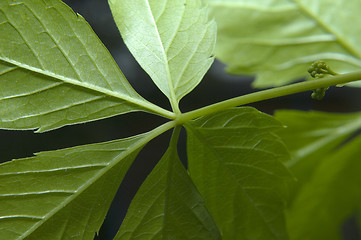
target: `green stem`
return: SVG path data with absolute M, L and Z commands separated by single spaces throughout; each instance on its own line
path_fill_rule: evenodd
M 180 132 L 182 127 L 179 125 L 178 125 L 174 127 L 172 135 L 170 142 L 170 146 L 177 146 L 178 141 Z
M 343 84 L 354 81 L 361 80 L 361 71 L 356 71 L 358 72 L 354 72 L 340 75 L 327 77 L 320 79 L 316 81 L 308 81 L 270 89 L 257 92 L 245 95 L 227 100 L 214 104 L 192 111 L 182 114 L 176 120 L 178 124 L 181 124 L 188 121 L 193 119 L 229 108 L 243 105 L 260 101 L 274 98 L 278 97 L 311 90 L 318 88 L 322 88 L 336 85 Z
M 150 111 L 156 114 L 172 120 L 176 119 L 177 114 L 174 113 L 158 106 L 150 102 L 145 102 L 147 103 L 142 103 L 138 105 L 141 106 Z

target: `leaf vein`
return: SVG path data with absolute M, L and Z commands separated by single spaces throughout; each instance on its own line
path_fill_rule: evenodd
M 97 63 L 96 65 L 95 58 L 94 60 L 92 56 L 89 52 L 88 49 L 84 44 L 81 37 L 79 37 L 78 33 L 77 35 L 77 31 L 75 31 L 71 23 L 70 25 L 68 18 L 64 17 L 64 16 L 59 10 L 55 8 L 56 11 L 67 21 L 68 25 L 71 29 L 72 31 L 75 35 L 77 40 L 82 44 L 83 48 L 85 51 L 87 55 L 85 56 L 89 56 L 89 57 L 94 65 L 96 69 L 96 70 L 100 72 L 103 80 L 106 82 L 109 87 L 110 90 L 114 91 L 114 90 L 111 85 L 107 80 L 103 71 L 99 67 Z M 124 88 L 122 89 L 127 90 L 123 84 L 122 84 Z M 77 16 L 79 20 L 79 16 L 77 14 Z M 122 81 L 118 81 L 121 83 L 122 83 Z M 79 57 L 78 60 L 79 62 Z M 128 90 L 127 92 L 129 93 Z
M 86 103 L 90 103 L 106 97 L 104 96 L 96 96 L 94 97 L 82 100 L 81 101 L 66 105 L 62 106 L 61 107 L 52 109 L 48 111 L 40 112 L 23 116 L 18 117 L 10 119 L 3 119 L 0 121 L 5 122 L 10 122 L 17 121 L 21 119 L 25 119 L 42 115 L 46 115 L 48 114 L 57 112 L 62 111 L 66 111 L 72 107 L 81 105 Z
M 61 190 L 48 190 L 48 191 L 30 192 L 13 193 L 5 194 L 0 194 L 0 197 L 12 197 L 21 196 L 38 195 L 42 195 L 56 193 L 73 194 L 77 191 Z
M 50 32 L 49 30 L 43 23 L 37 14 L 29 7 L 25 4 L 25 5 L 33 15 L 39 22 L 39 23 L 46 32 L 50 38 L 51 38 L 53 42 L 57 47 L 60 51 L 63 56 L 69 64 L 71 67 L 73 71 L 76 75 L 78 77 L 78 81 L 80 81 L 82 79 L 79 74 L 78 70 L 75 68 L 73 64 L 70 60 L 68 54 L 65 53 L 63 48 L 61 44 L 56 40 Z
M 202 36 L 199 36 L 199 40 L 197 44 L 196 50 L 194 51 L 192 51 L 192 53 L 188 55 L 188 59 L 183 63 L 183 68 L 180 73 L 178 79 L 176 79 L 175 83 L 175 87 L 177 88 L 181 79 L 181 78 L 184 74 L 187 69 L 188 68 L 191 61 L 195 56 L 195 54 L 199 52 L 196 51 L 199 49 L 200 44 L 201 44 L 203 39 L 204 39 L 207 32 L 211 25 L 209 24 L 208 23 L 207 28 L 205 28 L 202 34 Z M 196 22 L 193 22 L 192 25 L 196 24 Z M 196 20 L 199 21 L 199 18 Z
M 9 215 L 7 216 L 0 216 L 0 220 L 3 220 L 15 218 L 22 218 L 36 220 L 41 220 L 44 218 L 40 216 L 26 215 Z
M 57 82 L 53 84 L 51 84 L 42 88 L 39 88 L 33 91 L 29 92 L 25 92 L 20 94 L 16 94 L 8 96 L 0 97 L 0 100 L 7 100 L 21 97 L 25 97 L 37 94 L 38 93 L 42 93 L 40 92 L 46 91 L 61 85 L 65 83 L 63 82 Z
M 104 163 L 102 164 L 92 164 L 82 165 L 76 166 L 62 167 L 51 169 L 43 169 L 28 171 L 14 172 L 0 173 L 0 176 L 6 176 L 24 174 L 41 173 L 45 173 L 61 171 L 74 170 L 88 168 L 94 168 L 105 167 L 109 165 Z

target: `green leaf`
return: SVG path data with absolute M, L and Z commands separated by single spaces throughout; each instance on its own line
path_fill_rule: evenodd
M 204 201 L 193 184 L 189 176 L 179 160 L 177 153 L 176 139 L 179 134 L 175 134 L 169 148 L 160 161 L 147 178 L 137 193 L 131 204 L 126 217 L 115 239 L 117 240 L 130 239 L 183 239 L 181 240 L 195 239 L 200 240 L 221 239 L 220 234 L 213 220 L 204 206 Z
M 287 196 L 287 185 L 292 179 L 288 171 L 281 162 L 287 160 L 289 156 L 287 151 L 282 142 L 273 132 L 282 126 L 279 122 L 269 116 L 249 107 L 232 109 L 197 119 L 185 125 L 188 133 L 188 140 L 187 144 L 190 176 L 206 201 L 206 205 L 221 231 L 223 239 L 227 240 L 240 239 L 256 239 L 260 240 L 287 239 L 287 235 L 283 211 L 284 207 L 284 200 Z
M 216 28 L 215 21 L 208 21 L 207 10 L 201 7 L 200 0 L 108 0 L 116 23 L 120 31 L 125 43 L 142 68 L 147 72 L 158 87 L 170 100 L 174 109 L 180 99 L 198 85 L 202 78 L 209 68 L 213 61 L 212 54 L 215 42 Z
M 361 138 L 360 136 L 336 151 L 331 152 L 322 158 L 322 162 L 316 169 L 312 175 L 311 180 L 302 188 L 287 215 L 289 232 L 292 240 L 311 240 L 318 239 L 339 240 L 343 239 L 341 236 L 341 226 L 346 219 L 352 215 L 354 211 L 358 211 L 360 206 L 361 196 L 360 188 L 361 180 L 360 174 L 361 168 L 360 156 L 361 152 Z
M 343 73 L 358 70 L 361 66 L 361 36 L 357 27 L 361 24 L 361 18 L 359 12 L 361 8 L 361 2 L 356 0 L 345 1 L 319 0 L 296 0 L 292 1 L 286 0 L 278 0 L 274 1 L 264 0 L 253 1 L 247 0 L 203 0 L 212 8 L 211 15 L 215 17 L 218 27 L 218 38 L 215 52 L 217 57 L 228 65 L 228 72 L 235 74 L 256 74 L 255 87 L 265 87 L 282 85 L 299 79 L 307 74 L 306 70 L 310 63 L 316 60 L 324 59 L 337 72 Z
M 75 13 L 67 6 L 59 0 L 40 1 L 34 0 L 2 0 L 0 6 L 0 128 L 13 129 L 36 129 L 40 132 L 47 131 L 67 125 L 95 120 L 134 111 L 149 109 L 153 105 L 140 97 L 129 84 L 109 53 L 83 18 Z
M 159 134 L 169 129 L 173 125 L 165 124 L 157 129 L 145 134 L 126 139 L 103 143 L 82 146 L 54 151 L 38 153 L 35 157 L 11 161 L 0 166 L 0 240 L 30 239 L 39 240 L 87 239 L 92 240 L 95 234 L 99 229 L 114 195 L 119 185 L 137 153 L 146 143 Z
M 298 179 L 298 185 L 301 185 L 309 179 L 311 175 L 311 173 L 320 162 L 324 155 L 332 151 L 345 141 L 349 136 L 361 128 L 361 113 L 341 114 L 316 112 L 314 111 L 308 112 L 283 110 L 281 111 L 276 111 L 275 118 L 284 124 L 287 127 L 277 132 L 277 133 L 285 143 L 291 154 L 292 158 L 286 164 L 292 171 Z

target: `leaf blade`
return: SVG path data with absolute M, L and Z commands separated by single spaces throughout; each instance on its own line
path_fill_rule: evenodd
M 239 108 L 226 111 L 196 120 L 186 126 L 188 137 L 187 143 L 190 175 L 201 193 L 206 200 L 206 204 L 222 233 L 224 239 L 288 239 L 283 215 L 284 201 L 287 190 L 286 184 L 291 178 L 289 172 L 279 161 L 287 159 L 288 153 L 279 139 L 270 132 L 280 128 L 280 124 L 269 116 L 260 113 L 252 108 Z
M 180 126 L 174 132 L 169 148 L 138 191 L 117 234 L 114 240 L 136 239 L 142 236 L 142 239 L 217 239 L 221 239 L 220 234 L 215 224 L 204 205 L 204 201 L 192 182 L 180 161 L 177 152 L 177 139 L 179 134 Z
M 206 0 L 212 10 L 212 14 L 216 19 L 219 31 L 216 52 L 217 57 L 228 65 L 227 71 L 233 74 L 256 74 L 255 87 L 266 87 L 283 85 L 303 77 L 307 74 L 306 70 L 312 61 L 323 59 L 327 61 L 332 68 L 337 72 L 343 73 L 358 70 L 361 66 L 361 53 L 355 45 L 345 44 L 341 39 L 345 36 L 352 41 L 359 42 L 360 36 L 353 30 L 349 32 L 349 24 L 345 25 L 344 22 L 361 22 L 356 10 L 361 7 L 359 2 L 353 1 L 348 2 L 348 14 L 344 17 L 336 4 L 325 1 L 287 1 L 283 0 L 277 1 L 271 1 L 263 0 L 259 1 L 233 0 L 222 1 L 216 0 Z M 342 23 L 336 24 L 336 28 L 346 30 L 342 32 L 333 30 L 333 21 L 343 18 Z M 309 13 L 318 8 L 323 14 Z M 323 21 L 325 17 L 330 21 Z M 343 24 L 341 28 L 337 27 Z
M 54 0 L 43 2 L 27 0 L 21 2 L 10 0 L 0 2 L 0 30 L 2 37 L 0 41 L 0 76 L 1 80 L 0 105 L 1 128 L 12 129 L 37 129 L 41 132 L 50 130 L 67 125 L 100 119 L 132 111 L 145 111 L 150 104 L 136 93 L 124 77 L 111 56 L 84 19 L 59 0 Z
M 361 48 L 358 43 L 359 35 L 359 31 L 350 25 L 351 22 L 355 24 L 361 23 L 361 20 L 358 15 L 352 14 L 342 15 L 336 22 L 336 18 L 329 16 L 336 14 L 341 6 L 346 11 L 349 13 L 354 13 L 355 9 L 361 8 L 361 5 L 359 1 L 352 0 L 344 3 L 340 1 L 336 3 L 329 0 L 316 1 L 302 0 L 296 0 L 296 2 L 300 8 L 312 18 L 317 20 L 321 26 L 331 33 L 338 39 L 339 43 L 345 47 L 349 52 L 357 58 L 361 60 Z
M 0 165 L 0 177 L 3 181 L 0 185 L 0 221 L 2 225 L 0 239 L 8 240 L 21 238 L 32 239 L 49 239 L 49 233 L 52 239 L 69 239 L 73 236 L 77 236 L 81 239 L 93 239 L 94 235 L 99 229 L 114 195 L 120 183 L 137 153 L 148 141 L 167 130 L 174 125 L 166 124 L 148 133 L 125 139 L 103 143 L 87 145 L 72 148 L 40 153 L 31 158 L 13 161 Z
M 201 9 L 200 1 L 196 0 L 178 1 L 170 1 L 164 0 L 160 1 L 148 0 L 129 1 L 123 0 L 110 0 L 109 3 L 116 23 L 121 33 L 125 43 L 143 69 L 147 72 L 158 87 L 170 100 L 172 106 L 177 104 L 179 100 L 196 86 L 210 66 L 213 61 L 211 56 L 215 42 L 215 23 L 212 21 L 208 21 L 206 9 Z

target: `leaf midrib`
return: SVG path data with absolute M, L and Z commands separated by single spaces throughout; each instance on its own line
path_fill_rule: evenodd
M 45 70 L 35 67 L 13 60 L 0 56 L 0 60 L 8 63 L 18 67 L 19 68 L 40 74 L 41 75 L 49 77 L 71 85 L 72 85 L 87 89 L 104 94 L 105 95 L 113 97 L 130 102 L 134 103 L 138 103 L 139 106 L 140 100 L 128 96 L 127 95 L 112 91 L 86 82 L 82 82 L 77 80 L 73 78 L 66 77 L 62 75 L 51 72 L 52 71 Z
M 106 96 L 111 97 L 125 101 L 136 105 L 144 109 L 150 110 L 152 112 L 157 112 L 164 116 L 171 118 L 174 118 L 174 113 L 168 111 L 160 107 L 145 100 L 140 97 L 138 98 L 133 97 L 101 87 L 85 82 L 78 81 L 77 79 L 67 77 L 53 72 L 28 65 L 14 60 L 1 56 L 0 57 L 0 61 L 2 61 L 22 69 L 37 73 L 44 76 L 52 78 L 71 85 L 76 86 L 96 92 L 100 93 Z
M 167 54 L 166 54 L 164 46 L 154 17 L 152 10 L 150 6 L 149 1 L 145 1 L 152 21 L 152 24 L 154 27 L 155 32 L 160 46 L 166 72 L 169 91 L 170 97 L 169 95 L 171 105 L 174 112 L 179 113 L 181 113 L 180 112 L 174 89 L 172 78 L 169 67 Z

